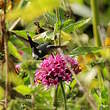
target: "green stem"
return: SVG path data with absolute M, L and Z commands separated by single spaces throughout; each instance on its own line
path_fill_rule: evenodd
M 98 0 L 91 0 L 91 7 L 93 15 L 92 22 L 93 20 L 93 30 L 95 42 L 96 47 L 97 46 L 101 46 L 101 41 L 98 30 L 99 21 L 99 17 L 98 6 Z
M 32 104 L 32 110 L 34 110 L 35 102 L 35 94 L 33 93 L 31 94 Z M 30 83 L 33 90 L 34 84 L 32 74 L 33 73 L 29 73 L 30 79 Z
M 99 17 L 98 6 L 98 0 L 91 0 L 91 6 L 93 14 L 93 28 L 95 43 L 95 45 L 99 47 L 100 45 L 101 47 L 101 41 L 98 30 L 99 21 Z M 101 89 L 103 86 L 103 80 L 101 74 L 101 67 L 98 66 L 97 68 L 98 70 L 98 77 L 100 92 L 101 90 Z M 99 110 L 100 105 L 99 103 L 98 108 Z
M 60 83 L 63 95 L 64 99 L 64 104 L 65 110 L 67 110 L 66 101 L 66 97 L 63 85 L 62 80 Z
M 60 17 L 61 18 L 60 16 L 59 9 L 56 9 L 56 14 L 57 22 L 60 22 L 61 21 Z M 59 38 L 59 46 L 61 46 L 61 27 L 59 27 L 59 31 L 58 33 L 57 31 L 58 35 L 57 37 Z
M 103 83 L 104 85 L 103 81 L 102 74 L 101 75 L 102 69 L 100 66 L 97 66 L 98 74 L 99 87 L 101 90 L 104 86 Z
M 54 99 L 53 105 L 55 109 L 53 110 L 57 110 L 57 98 L 58 86 L 55 88 Z

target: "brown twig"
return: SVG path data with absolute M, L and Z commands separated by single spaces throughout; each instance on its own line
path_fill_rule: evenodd
M 5 78 L 6 83 L 5 81 L 5 88 L 6 86 L 5 91 L 5 108 L 7 108 L 8 94 L 8 36 L 6 32 L 5 33 L 4 44 L 5 56 L 6 70 L 6 75 L 5 73 L 6 80 Z
M 6 68 L 5 79 L 6 77 L 5 82 L 5 110 L 7 108 L 8 102 L 8 36 L 5 23 L 5 19 L 6 9 L 7 0 L 4 0 L 4 7 L 2 17 L 2 23 L 1 21 L 2 27 L 2 40 L 3 38 L 2 42 L 4 45 L 5 58 Z
M 0 28 L 1 40 L 0 51 L 3 52 L 4 48 L 4 39 L 2 30 L 3 30 L 2 24 L 3 20 L 3 12 L 1 12 L 0 17 Z M 3 77 L 3 71 L 4 63 L 4 59 L 2 59 L 1 63 L 0 61 L 1 65 L 1 77 Z

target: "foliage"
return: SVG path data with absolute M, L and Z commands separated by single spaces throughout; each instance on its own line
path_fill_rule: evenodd
M 4 109 L 6 103 L 4 100 L 8 100 L 7 110 L 65 110 L 83 110 L 94 110 L 92 109 L 101 110 L 110 110 L 110 94 L 109 96 L 110 88 L 110 46 L 110 27 L 109 23 L 110 11 L 110 2 L 106 0 L 101 0 L 98 4 L 100 10 L 96 11 L 99 13 L 100 22 L 98 25 L 93 23 L 93 18 L 97 21 L 95 17 L 90 14 L 94 12 L 91 6 L 91 0 L 47 0 L 6 0 L 7 3 L 0 1 L 0 110 Z M 66 67 L 71 73 L 71 81 L 64 82 L 60 81 L 61 76 L 59 79 L 59 84 L 54 86 L 50 86 L 47 88 L 38 80 L 37 86 L 35 83 L 35 75 L 36 71 L 40 70 L 42 62 L 46 62 L 45 58 L 55 57 L 58 53 L 61 55 L 66 63 Z M 34 43 L 38 43 L 37 49 L 44 44 L 55 47 L 50 50 L 44 57 L 37 60 L 32 57 L 33 50 L 30 45 L 28 39 L 27 32 L 28 32 Z M 94 33 L 92 27 L 94 24 L 100 37 L 102 45 L 98 48 L 95 44 Z M 77 59 L 79 65 L 72 68 L 68 61 L 66 61 L 64 55 Z M 46 73 L 50 78 L 48 80 L 52 79 L 52 76 L 48 74 L 58 72 L 58 70 L 53 65 L 54 60 L 47 68 L 51 68 L 51 70 L 45 70 L 48 73 Z M 78 75 L 73 73 L 78 69 L 82 70 Z M 6 34 L 8 36 L 7 41 L 4 39 Z M 41 75 L 46 75 L 40 73 L 39 78 L 40 80 Z M 61 67 L 65 66 L 60 64 L 60 68 Z M 6 44 L 8 48 L 6 52 Z M 4 74 L 8 71 L 8 75 Z M 5 95 L 8 91 L 8 96 Z M 97 8 L 95 4 L 92 5 Z M 45 71 L 43 67 L 42 72 Z M 50 63 L 49 60 L 46 64 Z M 3 13 L 5 9 L 6 13 Z M 5 26 L 3 25 L 5 20 Z M 6 69 L 8 65 L 8 70 Z M 56 70 L 53 72 L 54 68 Z M 55 48 L 58 46 L 59 48 Z M 66 76 L 62 76 L 63 78 Z M 8 64 L 5 63 L 8 62 Z

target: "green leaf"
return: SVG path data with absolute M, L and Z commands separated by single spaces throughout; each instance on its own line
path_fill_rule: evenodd
M 85 54 L 94 53 L 99 53 L 101 49 L 100 47 L 80 47 L 73 49 L 71 53 L 72 56 L 85 55 Z
M 18 48 L 22 49 L 27 47 L 23 41 L 19 39 L 14 35 L 12 37 L 11 35 L 9 41 L 10 41 Z
M 68 41 L 72 40 L 72 36 L 68 33 L 61 31 L 61 37 L 63 41 L 64 43 L 64 41 Z
M 55 33 L 59 32 L 61 28 L 61 21 L 60 20 L 56 22 L 55 27 Z
M 27 4 L 29 0 L 21 0 L 18 6 L 18 8 L 24 8 Z
M 18 31 L 19 30 L 15 30 L 11 32 L 14 33 L 19 36 L 25 38 L 23 39 L 28 39 L 27 35 L 27 31 L 26 30 L 22 30 Z M 29 32 L 30 36 L 32 37 L 36 34 L 34 32 Z
M 31 101 L 25 99 L 17 98 L 15 99 L 11 99 L 8 104 L 7 110 L 23 110 L 28 109 L 26 110 L 31 110 L 32 106 L 32 105 Z M 1 109 L 0 108 L 0 110 L 1 110 Z
M 13 44 L 13 42 L 12 44 L 9 40 L 8 43 L 8 45 L 9 53 L 16 58 L 21 61 L 22 59 L 21 55 L 19 53 L 16 48 Z
M 24 84 L 22 79 L 19 77 L 18 76 L 18 75 L 12 72 L 9 72 L 9 80 L 10 82 L 8 83 L 12 83 L 17 86 L 23 84 Z
M 48 12 L 50 13 L 46 13 L 45 15 L 39 17 L 38 20 L 40 24 L 40 27 L 48 28 L 52 27 L 50 28 L 54 27 L 54 25 L 56 22 L 56 14 L 51 12 Z
M 4 98 L 4 90 L 0 85 L 0 100 Z
M 23 110 L 20 103 L 16 100 L 12 100 L 14 99 L 10 100 L 10 102 L 8 104 L 7 110 Z
M 75 23 L 74 24 L 74 31 L 78 29 L 79 29 L 87 24 L 91 21 L 91 18 L 87 18 L 87 19 L 79 21 Z
M 84 19 L 79 21 L 75 23 L 74 22 L 74 21 L 70 19 L 65 21 L 63 24 L 62 30 L 69 33 L 77 30 L 78 29 L 79 29 L 84 26 L 90 22 L 91 18 L 86 18 L 88 19 Z
M 62 26 L 62 30 L 69 33 L 73 31 L 74 23 L 74 21 L 70 19 L 69 19 L 65 21 L 64 22 Z
M 83 4 L 85 2 L 82 0 L 68 0 L 72 3 L 76 3 Z
M 14 88 L 15 90 L 23 95 L 27 95 L 31 94 L 31 90 L 32 92 L 31 88 L 27 87 L 29 86 L 22 85 L 20 85 Z
M 77 80 L 73 80 L 70 85 L 70 86 L 73 90 L 77 82 L 75 81 Z
M 44 43 L 48 42 L 51 42 L 51 44 L 54 39 L 54 33 L 52 32 L 46 31 L 48 32 L 44 32 L 40 34 L 33 37 L 33 41 L 35 42 L 42 43 L 46 42 Z
M 43 27 L 45 29 L 51 28 L 49 29 L 54 28 L 54 25 L 58 25 L 60 23 L 61 25 L 61 21 L 63 23 L 67 18 L 65 16 L 65 11 L 61 8 L 59 8 L 58 11 L 58 18 L 56 18 L 56 13 L 52 12 L 47 13 L 44 15 L 39 17 L 38 20 L 40 24 L 40 27 Z M 57 22 L 57 23 L 56 24 L 56 22 Z M 60 27 L 61 27 L 61 26 L 60 25 Z

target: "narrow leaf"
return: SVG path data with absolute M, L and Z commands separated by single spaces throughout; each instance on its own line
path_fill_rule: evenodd
M 17 34 L 15 35 L 17 35 L 26 39 L 28 39 L 26 30 L 20 30 L 22 31 L 15 30 L 10 32 Z M 29 32 L 30 36 L 32 37 L 36 34 L 34 32 Z
M 69 19 L 65 21 L 64 22 L 62 26 L 62 30 L 69 33 L 73 31 L 74 23 L 74 21 L 70 19 Z
M 91 21 L 91 18 L 87 18 L 87 19 L 79 21 L 74 24 L 74 31 L 82 27 L 87 24 Z
M 99 53 L 101 49 L 100 47 L 80 47 L 73 49 L 71 53 L 72 56 L 85 55 L 85 54 L 94 53 Z
M 77 21 L 79 22 L 74 23 L 74 21 L 70 20 L 65 21 L 63 25 L 62 30 L 69 33 L 77 30 L 78 29 L 79 29 L 84 26 L 90 22 L 91 18 L 88 18 L 88 19 Z
M 22 85 L 20 85 L 14 88 L 15 90 L 23 95 L 27 95 L 31 93 L 31 88 L 27 87 L 29 86 Z
M 72 40 L 72 36 L 69 34 L 63 31 L 61 31 L 61 36 L 63 40 L 64 41 L 68 41 Z
M 21 61 L 22 59 L 21 55 L 19 53 L 14 45 L 9 41 L 8 40 L 8 45 L 9 53 L 16 58 Z

